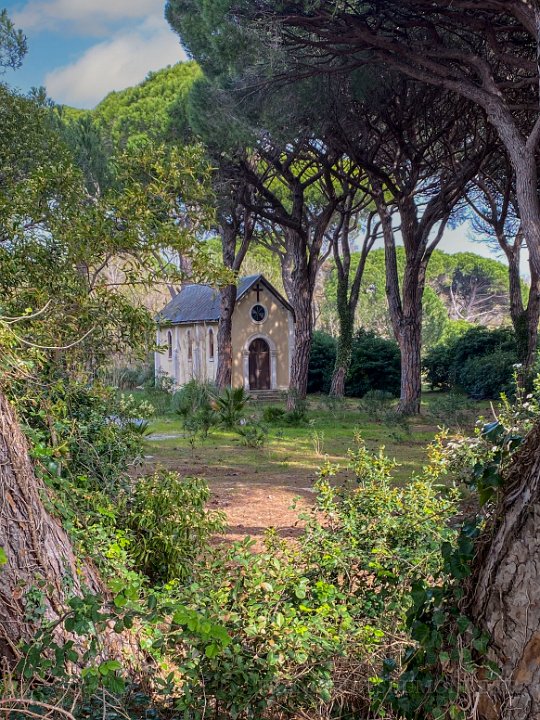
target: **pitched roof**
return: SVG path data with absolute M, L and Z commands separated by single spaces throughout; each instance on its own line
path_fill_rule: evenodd
M 208 285 L 198 284 L 192 284 L 184 287 L 165 307 L 156 318 L 157 322 L 168 324 L 175 324 L 201 322 L 218 322 L 220 317 L 220 297 L 218 289 Z M 241 278 L 238 283 L 237 294 L 237 300 L 241 299 L 257 282 L 261 282 L 290 311 L 294 312 L 291 306 L 271 284 L 266 280 L 262 274 L 258 274 Z

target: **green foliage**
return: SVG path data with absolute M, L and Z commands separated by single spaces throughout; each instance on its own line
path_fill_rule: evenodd
M 68 481 L 85 493 L 92 489 L 114 496 L 127 482 L 127 474 L 129 467 L 140 461 L 143 453 L 144 418 L 152 414 L 153 409 L 148 403 L 135 401 L 131 396 L 117 396 L 113 388 L 62 381 L 52 383 L 35 397 L 35 386 L 31 383 L 27 387 L 21 382 L 9 388 L 9 393 L 32 442 L 32 455 L 40 471 L 51 485 Z
M 363 397 L 359 406 L 362 411 L 373 417 L 379 417 L 383 414 L 389 411 L 393 403 L 394 397 L 392 394 L 381 390 L 369 390 Z
M 286 413 L 285 409 L 283 407 L 268 405 L 263 408 L 262 419 L 267 423 L 278 423 L 282 421 Z
M 355 397 L 361 397 L 370 390 L 380 390 L 398 397 L 400 389 L 401 360 L 399 348 L 395 342 L 377 336 L 372 332 L 360 330 L 353 340 L 351 365 L 346 382 L 346 394 Z
M 336 353 L 336 343 L 334 338 L 327 334 L 320 331 L 314 331 L 313 336 L 309 363 L 308 382 L 308 393 L 314 393 L 319 392 L 327 394 L 330 388 L 330 384 L 335 363 Z
M 463 428 L 471 424 L 474 418 L 474 405 L 466 396 L 454 391 L 453 391 L 432 399 L 429 406 L 429 413 L 437 422 L 446 427 L 451 427 L 456 429 Z
M 246 407 L 251 399 L 242 386 L 234 388 L 226 388 L 218 395 L 214 396 L 214 400 L 218 421 L 220 425 L 228 429 L 236 429 L 244 418 Z
M 491 330 L 481 327 L 472 327 L 462 334 L 453 336 L 427 353 L 424 362 L 426 377 L 432 388 L 453 389 L 462 390 L 475 399 L 496 398 L 511 388 L 514 369 L 517 359 L 516 342 L 512 330 L 505 328 Z
M 370 453 L 361 442 L 342 471 L 336 466 L 325 465 L 316 484 L 317 508 L 308 516 L 306 530 L 297 546 L 282 541 L 271 531 L 267 534 L 262 552 L 253 553 L 250 540 L 230 548 L 216 548 L 199 567 L 193 583 L 172 583 L 165 590 L 164 599 L 198 611 L 211 624 L 224 627 L 230 641 L 226 648 L 208 651 L 204 640 L 181 633 L 175 646 L 169 648 L 180 676 L 179 709 L 193 718 L 202 718 L 209 703 L 221 718 L 257 719 L 274 710 L 289 715 L 302 713 L 312 716 L 322 708 L 339 707 L 342 716 L 369 703 L 372 687 L 367 679 L 379 671 L 377 658 L 389 635 L 394 640 L 404 626 L 406 611 L 410 604 L 407 593 L 416 577 L 429 577 L 443 566 L 439 552 L 443 542 L 453 537 L 453 531 L 445 528 L 445 522 L 457 510 L 454 494 L 439 492 L 436 469 L 400 488 L 391 481 L 392 463 L 381 453 Z M 348 692 L 342 697 L 335 667 L 356 669 L 365 680 L 355 686 L 356 697 Z M 200 690 L 204 676 L 204 695 Z
M 8 16 L 7 10 L 3 9 L 0 13 L 0 69 L 9 68 L 15 69 L 20 66 L 23 58 L 27 51 L 27 46 L 26 39 L 21 30 L 16 29 L 13 23 Z
M 215 390 L 209 383 L 201 383 L 192 379 L 174 394 L 172 404 L 175 411 L 182 419 L 184 428 L 194 435 L 200 434 L 205 438 L 208 434 L 210 428 L 218 423 L 218 415 L 215 410 L 214 405 Z
M 267 428 L 260 424 L 250 422 L 243 425 L 239 425 L 236 430 L 236 431 L 240 437 L 240 441 L 244 446 L 255 448 L 261 447 L 266 443 L 268 432 Z
M 436 248 L 431 258 L 427 271 L 427 282 L 423 298 L 423 326 L 422 331 L 424 348 L 429 349 L 453 332 L 451 327 L 457 323 L 468 325 L 475 322 L 487 322 L 498 325 L 505 320 L 508 304 L 508 273 L 504 264 L 494 259 L 482 257 L 470 252 L 448 254 Z M 385 337 L 392 337 L 392 329 L 389 322 L 385 290 L 384 249 L 375 249 L 368 255 L 360 293 L 355 327 L 361 326 Z M 331 269 L 324 283 L 324 300 L 321 307 L 321 325 L 323 330 L 332 330 L 336 327 L 337 275 L 331 264 Z M 404 248 L 397 247 L 398 274 L 402 277 L 404 265 Z M 359 253 L 352 253 L 351 267 L 354 272 L 359 260 Z
M 379 390 L 390 393 L 394 396 L 399 395 L 401 362 L 399 348 L 395 342 L 378 336 L 373 332 L 360 329 L 353 340 L 351 365 L 346 381 L 346 396 L 361 397 L 371 390 Z M 336 344 L 334 339 L 322 332 L 315 332 L 310 359 L 308 381 L 308 392 L 328 392 L 334 368 L 336 355 Z
M 186 110 L 187 96 L 194 82 L 201 77 L 201 71 L 195 62 L 186 62 L 177 64 L 149 74 L 143 83 L 123 90 L 112 92 L 91 111 L 94 121 L 109 133 L 116 147 L 132 144 L 135 145 L 148 140 L 167 141 L 182 139 L 187 133 L 187 119 Z
M 195 561 L 206 548 L 211 535 L 222 531 L 224 518 L 220 513 L 206 511 L 209 489 L 201 478 L 180 478 L 176 473 L 158 471 L 154 475 L 139 479 L 130 498 L 126 519 L 126 525 L 132 533 L 133 539 L 130 551 L 137 569 L 156 583 L 169 581 L 176 578 L 184 580 L 193 576 Z

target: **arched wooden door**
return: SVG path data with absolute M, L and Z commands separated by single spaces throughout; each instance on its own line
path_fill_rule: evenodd
M 249 384 L 250 390 L 262 390 L 271 389 L 270 370 L 270 349 L 268 343 L 264 340 L 260 338 L 253 340 L 249 347 Z

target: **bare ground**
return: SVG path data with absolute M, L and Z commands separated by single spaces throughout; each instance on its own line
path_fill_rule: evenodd
M 141 471 L 145 473 L 151 472 L 157 465 L 176 471 L 183 475 L 203 477 L 208 483 L 211 493 L 208 507 L 226 513 L 227 527 L 223 537 L 230 542 L 239 541 L 248 536 L 254 539 L 258 547 L 267 529 L 272 528 L 283 538 L 293 538 L 299 536 L 303 524 L 298 516 L 312 507 L 314 495 L 312 485 L 315 475 L 312 470 L 297 468 L 292 472 L 265 472 L 261 476 L 254 475 L 252 467 L 221 465 L 207 466 L 201 456 L 187 459 L 180 454 L 175 458 L 170 452 L 164 456 L 148 457 Z

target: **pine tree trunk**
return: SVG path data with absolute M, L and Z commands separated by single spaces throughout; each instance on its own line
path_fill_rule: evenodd
M 480 716 L 486 720 L 501 718 L 505 720 L 537 720 L 540 716 L 540 423 L 531 432 L 517 455 L 505 478 L 504 495 L 478 543 L 479 553 L 475 562 L 475 569 L 468 585 L 465 608 L 477 625 L 491 637 L 491 657 L 500 666 L 501 674 L 496 681 L 482 684 L 483 693 L 479 704 Z
M 295 345 L 291 364 L 290 387 L 287 402 L 288 410 L 294 410 L 299 402 L 305 400 L 307 393 L 309 362 L 312 342 L 313 326 L 311 310 L 311 295 L 305 286 L 296 298 L 295 309 L 296 320 L 295 327 Z
M 340 303 L 338 297 L 338 311 L 340 328 L 340 332 L 337 344 L 336 360 L 331 383 L 330 391 L 330 395 L 336 397 L 344 397 L 345 391 L 345 381 L 351 365 L 354 316 L 350 311 L 346 301 L 345 306 L 340 308 Z
M 422 341 L 421 334 L 422 330 L 421 315 L 410 318 L 401 326 L 398 341 L 401 353 L 401 385 L 400 400 L 398 406 L 398 412 L 404 415 L 414 415 L 420 413 L 421 395 L 421 357 Z
M 19 658 L 17 643 L 32 638 L 36 629 L 30 613 L 26 612 L 27 594 L 30 589 L 39 586 L 43 594 L 44 619 L 55 622 L 65 613 L 65 599 L 80 592 L 82 581 L 90 592 L 100 593 L 104 590 L 96 571 L 90 564 L 81 564 L 77 562 L 69 539 L 59 522 L 48 513 L 42 503 L 47 491 L 43 484 L 36 476 L 29 456 L 27 443 L 7 399 L 0 392 L 0 544 L 8 560 L 0 569 L 0 655 L 11 665 Z M 61 624 L 56 628 L 57 642 L 66 637 Z
M 540 278 L 531 266 L 531 281 L 529 297 L 527 307 L 527 353 L 524 360 L 525 369 L 529 372 L 534 368 L 537 357 L 538 333 L 540 318 Z
M 235 285 L 229 285 L 221 289 L 220 293 L 221 297 L 221 305 L 220 318 L 218 330 L 218 363 L 216 379 L 216 385 L 220 391 L 232 385 L 232 367 L 233 363 L 232 340 L 232 317 L 236 303 L 237 289 Z

